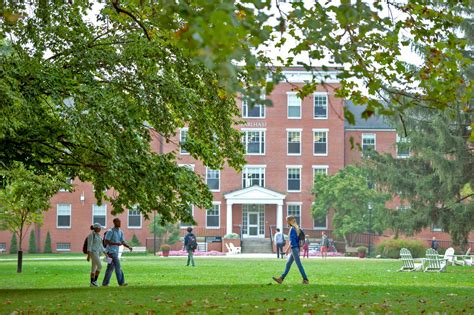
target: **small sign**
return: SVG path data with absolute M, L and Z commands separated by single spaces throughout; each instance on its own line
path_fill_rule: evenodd
M 222 242 L 222 237 L 220 236 L 211 236 L 209 237 L 205 237 L 207 243 L 213 243 Z

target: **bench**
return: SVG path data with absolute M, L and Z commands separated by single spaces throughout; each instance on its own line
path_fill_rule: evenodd
M 146 253 L 147 251 L 145 246 L 136 246 L 132 247 L 132 253 Z

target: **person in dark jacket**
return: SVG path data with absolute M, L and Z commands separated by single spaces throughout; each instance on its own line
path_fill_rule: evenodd
M 193 248 L 193 244 L 195 246 L 196 241 L 196 237 L 192 232 L 192 227 L 188 227 L 187 229 L 187 233 L 184 239 L 184 247 L 188 254 L 187 267 L 191 263 L 194 268 L 195 265 L 193 255 L 195 248 Z
M 437 251 L 439 247 L 439 242 L 435 239 L 437 238 L 433 236 L 431 243 L 431 248 Z
M 290 269 L 294 260 L 300 272 L 303 279 L 303 284 L 309 284 L 309 282 L 304 269 L 301 262 L 299 252 L 300 254 L 299 241 L 300 229 L 298 225 L 294 216 L 288 216 L 286 220 L 290 228 L 289 235 L 289 239 L 290 241 L 285 251 L 287 255 L 291 252 L 289 256 L 287 261 L 285 270 L 281 276 L 277 278 L 276 277 L 272 277 L 273 280 L 280 284 L 282 283 L 290 270 Z

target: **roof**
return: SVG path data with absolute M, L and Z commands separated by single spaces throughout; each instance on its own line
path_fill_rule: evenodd
M 353 113 L 355 117 L 355 124 L 351 125 L 346 119 L 344 125 L 345 130 L 369 129 L 378 130 L 393 130 L 395 127 L 390 126 L 384 116 L 379 116 L 373 115 L 367 120 L 361 117 L 362 112 L 365 110 L 366 106 L 357 106 L 351 101 L 345 100 L 344 105 L 347 109 Z

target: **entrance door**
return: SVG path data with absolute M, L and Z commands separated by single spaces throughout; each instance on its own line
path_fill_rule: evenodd
M 248 236 L 251 237 L 258 237 L 259 235 L 259 213 L 257 212 L 248 212 Z
M 251 205 L 244 204 L 243 207 L 243 237 L 264 237 L 265 228 L 264 225 L 264 205 L 260 205 L 250 204 Z

